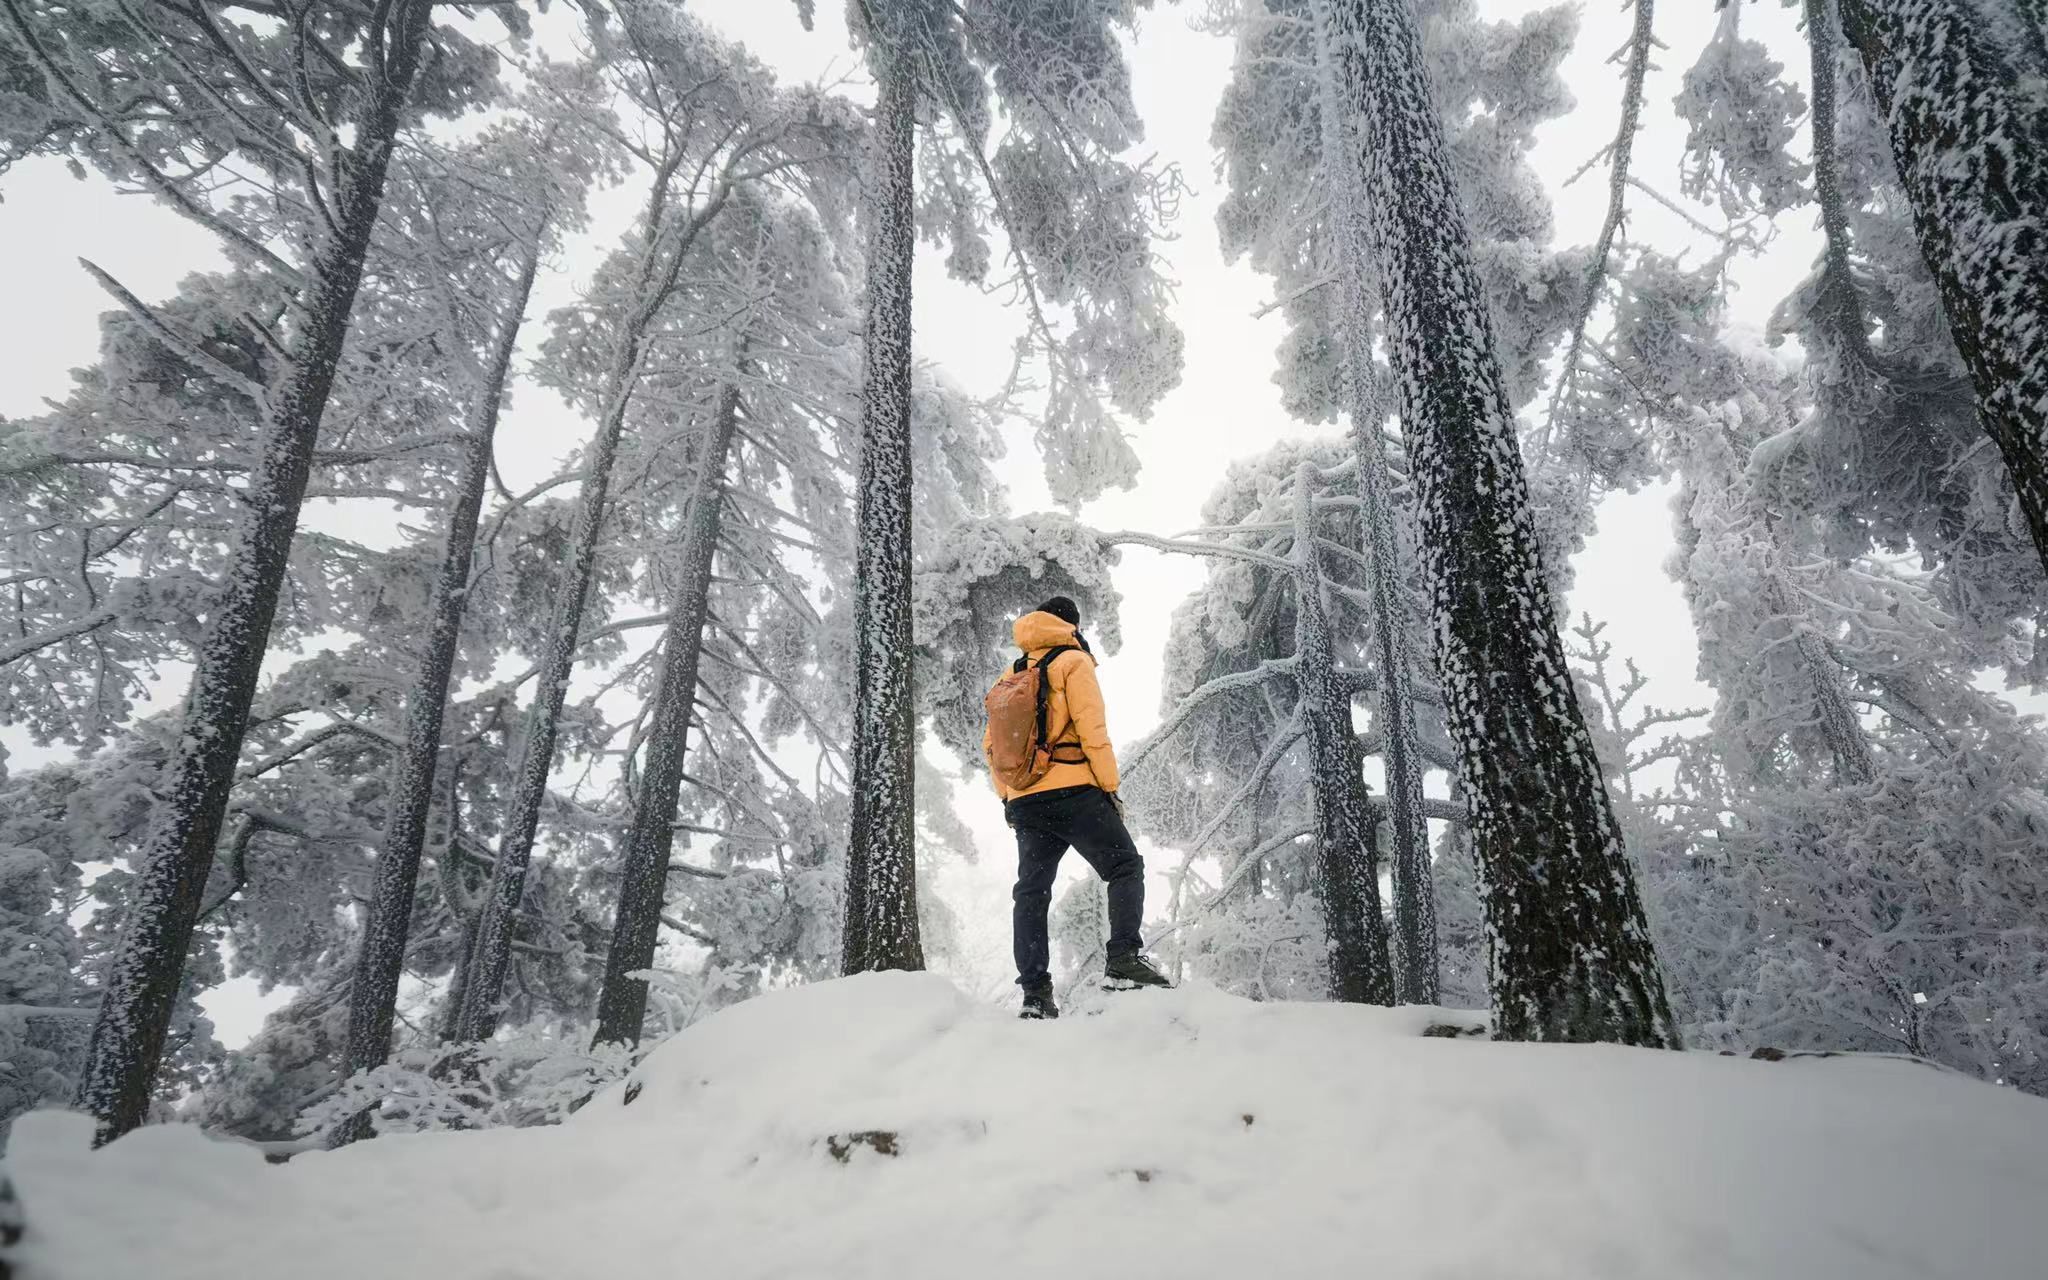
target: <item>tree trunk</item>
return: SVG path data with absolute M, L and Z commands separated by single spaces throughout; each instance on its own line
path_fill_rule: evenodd
M 536 237 L 504 317 L 467 422 L 467 446 L 451 506 L 443 555 L 429 607 L 429 632 L 408 704 L 408 738 L 396 766 L 374 888 L 350 988 L 345 1073 L 351 1075 L 381 1066 L 388 1058 L 396 998 L 404 963 L 419 870 L 431 810 L 449 685 L 458 651 L 481 507 L 488 487 L 494 438 L 507 377 L 537 269 L 540 247 Z M 329 1144 L 337 1147 L 371 1135 L 368 1111 L 336 1127 Z
M 555 619 L 540 666 L 534 700 L 529 709 L 490 883 L 480 908 L 475 941 L 465 967 L 465 986 L 458 1024 L 459 1039 L 482 1040 L 494 1034 L 519 906 L 553 761 L 556 733 L 573 667 L 606 511 L 611 473 L 633 391 L 644 338 L 672 292 L 691 245 L 731 199 L 731 181 L 722 181 L 712 199 L 673 230 L 669 224 L 669 184 L 686 154 L 675 139 L 669 139 L 670 150 L 656 170 L 645 220 L 647 243 L 638 273 L 638 301 L 619 327 L 617 348 L 605 378 L 602 415 L 587 456 L 568 560 L 558 590 Z
M 443 1045 L 462 1041 L 462 1011 L 475 952 L 480 911 L 463 917 L 460 945 L 437 1031 L 437 1039 Z
M 638 1045 L 646 1010 L 648 983 L 631 975 L 651 968 L 656 948 L 673 844 L 677 803 L 684 772 L 715 551 L 719 540 L 727 460 L 736 426 L 741 393 L 736 382 L 724 388 L 705 437 L 689 504 L 681 570 L 662 642 L 662 663 L 640 781 L 625 845 L 621 889 L 598 1007 L 597 1041 Z
M 242 528 L 199 653 L 184 710 L 184 744 L 157 785 L 151 832 L 139 855 L 141 867 L 128 919 L 111 963 L 76 1102 L 97 1119 L 95 1144 L 107 1143 L 143 1123 L 230 793 L 325 409 L 381 204 L 389 158 L 425 43 L 431 6 L 416 0 L 393 6 L 385 58 L 356 126 L 356 144 L 343 155 L 331 236 L 322 241 L 312 264 L 302 328 L 293 341 L 289 376 L 275 397 L 245 495 L 250 516 Z
M 1331 998 L 1344 1002 L 1393 1005 L 1396 992 L 1378 886 L 1376 823 L 1365 796 L 1349 695 L 1336 679 L 1314 532 L 1313 507 L 1314 467 L 1304 464 L 1297 474 L 1295 556 L 1297 681 L 1307 727 L 1316 825 L 1315 857 L 1322 892 L 1329 957 Z
M 1339 100 L 1358 104 L 1357 139 L 1366 224 L 1381 276 L 1403 421 L 1422 519 L 1423 577 L 1431 593 L 1437 663 L 1485 888 L 1493 945 L 1495 1035 L 1505 1039 L 1677 1045 L 1679 1039 L 1599 764 L 1574 693 L 1540 559 L 1514 423 L 1426 75 L 1416 21 L 1403 0 L 1330 0 Z
M 459 1039 L 461 1008 L 476 937 L 479 908 L 477 897 L 468 890 L 459 843 L 461 827 L 460 796 L 461 756 L 451 751 L 449 759 L 436 767 L 437 784 L 442 792 L 441 805 L 430 813 L 430 821 L 438 814 L 439 829 L 430 836 L 429 852 L 434 859 L 437 889 L 458 932 L 448 985 L 434 1019 L 433 1032 L 438 1044 L 449 1044 Z
M 1809 622 L 1804 610 L 1793 607 L 1775 563 L 1766 580 L 1765 594 L 1782 621 L 1793 631 L 1794 647 L 1813 685 L 1819 714 L 1819 728 L 1829 750 L 1838 785 L 1863 787 L 1876 778 L 1876 761 L 1867 735 L 1852 703 L 1839 665 L 1826 639 Z M 1773 562 L 1778 559 L 1775 544 L 1770 551 Z
M 588 453 L 569 553 L 555 604 L 556 612 L 522 734 L 514 777 L 491 877 L 480 904 L 474 945 L 468 960 L 457 1038 L 470 1041 L 486 1039 L 496 1030 L 500 992 L 509 961 L 514 928 L 552 764 L 557 729 L 573 667 L 607 505 L 609 480 L 623 426 L 642 330 L 625 332 L 608 378 L 607 409 Z
M 1914 225 L 1961 357 L 1973 380 L 1980 419 L 2003 456 L 2038 553 L 2048 568 L 2048 112 L 2028 102 L 2020 78 L 2048 75 L 2029 43 L 2007 50 L 1962 0 L 1839 0 L 1842 29 L 1861 57 L 1889 130 L 1894 160 L 1912 208 Z
M 1824 237 L 1823 282 L 1815 303 L 1831 331 L 1843 347 L 1845 356 L 1869 373 L 1875 373 L 1866 314 L 1854 277 L 1850 256 L 1851 239 L 1847 210 L 1841 192 L 1837 120 L 1836 54 L 1831 0 L 1803 0 L 1808 34 L 1811 97 L 1811 122 L 1815 195 L 1821 214 Z
M 1407 1003 L 1435 1004 L 1438 997 L 1438 965 L 1434 897 L 1420 755 L 1412 701 L 1411 666 L 1386 452 L 1379 433 L 1386 414 L 1373 366 L 1371 343 L 1373 305 L 1366 276 L 1370 251 L 1362 222 L 1357 167 L 1336 92 L 1336 75 L 1322 74 L 1322 131 L 1327 174 L 1339 195 L 1333 203 L 1343 291 L 1344 335 L 1352 445 L 1356 459 L 1381 679 L 1378 714 L 1394 848 L 1391 863 L 1399 999 Z M 1329 61 L 1330 15 L 1326 4 L 1316 6 L 1319 62 Z
M 877 48 L 877 146 L 872 176 L 873 228 L 868 261 L 863 429 L 858 481 L 855 623 L 856 631 L 852 801 L 842 962 L 843 972 L 923 968 L 915 879 L 914 711 L 911 682 L 911 360 L 916 74 L 909 52 Z

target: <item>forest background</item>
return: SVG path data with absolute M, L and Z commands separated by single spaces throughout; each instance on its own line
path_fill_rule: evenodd
M 1174 316 L 1186 333 L 1186 375 L 1147 419 L 1122 422 L 1142 466 L 1134 487 L 1087 502 L 1077 515 L 1094 527 L 1168 534 L 1200 524 L 1200 510 L 1231 462 L 1261 454 L 1279 440 L 1337 436 L 1341 427 L 1309 428 L 1286 414 L 1271 373 L 1286 324 L 1281 312 L 1258 316 L 1274 289 L 1247 261 L 1226 261 L 1214 218 L 1227 193 L 1210 136 L 1216 105 L 1230 74 L 1233 41 L 1201 29 L 1201 4 L 1181 4 L 1146 13 L 1130 56 L 1134 96 L 1148 133 L 1136 153 L 1179 168 L 1187 186 L 1172 238 L 1154 246 L 1179 290 Z M 108 297 L 77 262 L 86 255 L 149 302 L 171 296 L 182 277 L 223 264 L 216 240 L 144 195 L 124 194 L 96 173 L 77 180 L 58 158 L 35 158 L 10 171 L 0 209 L 0 244 L 10 247 L 0 305 L 0 416 L 32 416 L 70 389 L 72 369 L 93 363 Z M 1662 707 L 1710 707 L 1713 693 L 1697 679 L 1698 640 L 1680 589 L 1663 568 L 1675 545 L 1671 481 L 1606 498 L 1587 546 L 1577 555 L 1564 617 L 1605 623 L 1616 661 L 1633 660 L 1647 679 L 1641 700 Z M 1555 209 L 1554 246 L 1590 243 L 1609 200 L 1603 165 L 1575 175 L 1614 135 L 1631 14 L 1609 0 L 1581 6 L 1577 38 L 1561 69 L 1577 105 L 1540 128 L 1531 160 Z M 1171 611 L 1204 581 L 1205 561 L 1127 546 L 1115 571 L 1123 644 L 1103 671 L 1114 736 L 1133 743 L 1157 725 Z M 958 950 L 944 966 L 967 988 L 994 994 L 1009 981 L 1008 895 L 1013 845 L 996 804 L 973 784 L 955 783 L 955 801 L 978 857 L 943 860 L 926 874 L 961 923 Z M 1004 299 L 948 277 L 940 254 L 917 256 L 915 352 L 975 396 L 991 393 L 1008 373 L 1023 314 Z M 769 65 L 784 83 L 844 80 L 843 92 L 866 105 L 874 95 L 837 5 L 819 5 L 816 32 L 803 31 L 795 6 L 770 0 L 693 0 L 689 11 Z M 1716 216 L 1677 195 L 1685 128 L 1671 109 L 1681 73 L 1719 20 L 1711 4 L 1662 5 L 1632 170 L 1639 179 L 1706 220 Z M 557 473 L 587 438 L 590 423 L 552 392 L 519 375 L 498 433 L 498 466 L 514 492 Z M 1770 312 L 1814 261 L 1823 241 L 1816 221 L 1800 210 L 1779 219 L 1770 243 L 1728 265 L 1730 332 L 1761 344 Z M 629 183 L 594 192 L 592 225 L 544 263 L 528 314 L 536 317 L 575 300 L 637 211 L 638 192 Z M 239 1048 L 292 992 L 232 978 L 201 998 L 223 1047 Z M 1680 212 L 1632 192 L 1625 237 L 1700 262 L 1714 247 Z M 993 463 L 1015 513 L 1052 507 L 1027 420 L 1003 424 L 1008 453 Z M 1743 36 L 1762 42 L 1799 82 L 1806 58 L 1796 9 L 1767 3 L 1744 6 Z M 398 540 L 360 507 L 325 499 L 309 504 L 305 524 L 378 547 Z M 0 727 L 10 770 L 27 769 L 63 753 Z M 577 19 L 563 6 L 539 23 L 540 46 L 567 52 Z M 2024 711 L 2048 714 L 2048 694 L 2003 689 L 2000 672 L 1979 679 Z M 174 707 L 182 694 L 181 671 L 168 668 L 150 710 Z M 1516 18 L 1526 7 L 1507 0 L 1481 0 L 1483 19 Z M 522 337 L 522 362 L 546 334 L 536 323 Z M 927 758 L 954 773 L 943 746 L 927 743 Z M 1155 903 L 1170 861 L 1152 858 Z M 1062 882 L 1087 874 L 1074 858 Z M 271 670 L 296 655 L 272 653 Z M 1380 790 L 1376 758 L 1367 777 Z

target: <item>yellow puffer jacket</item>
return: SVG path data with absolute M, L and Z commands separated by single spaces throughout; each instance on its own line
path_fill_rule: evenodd
M 1046 723 L 1049 743 L 1079 745 L 1086 763 L 1054 763 L 1037 785 L 1012 793 L 996 781 L 997 794 L 1006 801 L 1017 796 L 1089 784 L 1113 793 L 1119 786 L 1118 764 L 1106 728 L 1105 708 L 1091 654 L 1078 650 L 1060 656 L 1045 669 L 1049 680 Z M 1075 645 L 1076 628 L 1050 613 L 1033 611 L 1013 623 L 1013 639 L 1034 665 L 1051 648 Z M 984 755 L 986 761 L 990 742 L 985 730 Z

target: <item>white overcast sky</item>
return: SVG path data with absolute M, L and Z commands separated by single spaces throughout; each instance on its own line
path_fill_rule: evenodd
M 1252 318 L 1269 287 L 1250 267 L 1221 259 L 1212 219 L 1222 192 L 1209 142 L 1210 121 L 1232 60 L 1230 41 L 1192 29 L 1200 2 L 1148 11 L 1132 55 L 1137 99 L 1148 133 L 1143 149 L 1181 166 L 1192 189 L 1175 239 L 1160 249 L 1179 285 L 1179 319 L 1187 334 L 1187 377 L 1147 421 L 1127 424 L 1144 469 L 1135 488 L 1092 503 L 1081 515 L 1099 526 L 1169 533 L 1189 526 L 1227 463 L 1308 431 L 1283 415 L 1271 375 L 1283 320 Z M 76 263 L 87 255 L 147 300 L 167 296 L 184 273 L 219 263 L 208 237 L 142 195 L 117 193 L 100 180 L 74 181 L 57 161 L 32 161 L 0 180 L 0 415 L 28 416 L 67 391 L 69 370 L 94 359 L 97 315 L 110 305 Z M 1682 598 L 1661 567 L 1673 541 L 1667 489 L 1612 499 L 1600 511 L 1600 532 L 1579 559 L 1570 609 L 1606 621 L 1618 656 L 1635 659 L 1652 681 L 1645 697 L 1661 705 L 1706 705 L 1711 699 L 1695 678 L 1696 644 Z M 1563 73 L 1579 105 L 1543 131 L 1535 161 L 1555 200 L 1558 244 L 1587 243 L 1596 235 L 1608 192 L 1601 168 L 1565 188 L 1564 180 L 1614 135 L 1620 86 L 1618 62 L 1632 19 L 1615 0 L 1582 5 L 1580 37 Z M 1131 547 L 1118 570 L 1125 647 L 1103 668 L 1114 737 L 1129 742 L 1155 723 L 1166 628 L 1172 608 L 1200 579 L 1197 563 Z M 1016 320 L 998 301 L 946 279 L 929 253 L 917 274 L 916 349 L 974 392 L 991 389 L 1008 367 Z M 802 31 L 790 0 L 692 0 L 690 10 L 746 45 L 788 80 L 809 80 L 857 66 L 834 0 L 819 4 L 819 31 Z M 1008 835 L 984 790 L 960 793 L 983 855 L 977 868 L 949 868 L 942 881 L 951 905 L 970 923 L 971 954 L 964 977 L 986 990 L 1006 982 Z M 1683 136 L 1669 103 L 1717 17 L 1706 0 L 1660 5 L 1655 29 L 1663 46 L 1650 77 L 1634 173 L 1674 197 Z M 509 478 L 546 476 L 589 428 L 550 396 L 530 386 L 519 395 L 501 433 L 501 459 Z M 1760 328 L 1773 305 L 1807 271 L 1819 242 L 1808 216 L 1793 213 L 1765 256 L 1737 266 L 1732 311 L 1738 323 Z M 1804 52 L 1789 11 L 1779 4 L 1750 3 L 1742 21 L 1803 79 Z M 1703 243 L 1677 217 L 1636 196 L 1625 234 L 1669 252 Z M 1017 512 L 1047 505 L 1036 457 L 1020 424 L 1002 469 Z M 541 284 L 534 315 L 571 299 L 602 251 L 594 242 L 565 252 Z M 265 1004 L 242 992 L 214 1003 L 224 1040 L 240 1042 Z M 1480 0 L 1488 17 L 1514 17 L 1534 7 L 1506 0 Z M 40 755 L 9 733 L 17 769 Z M 624 208 L 630 192 L 599 206 Z

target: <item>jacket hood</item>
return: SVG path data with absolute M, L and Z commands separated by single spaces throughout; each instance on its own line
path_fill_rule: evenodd
M 1036 652 L 1060 646 L 1070 646 L 1075 644 L 1076 627 L 1053 615 L 1042 611 L 1035 611 L 1018 618 L 1013 625 L 1013 638 L 1018 648 L 1027 652 Z

